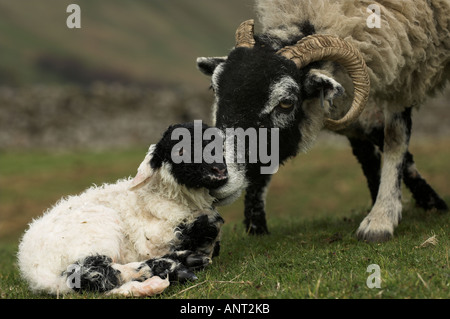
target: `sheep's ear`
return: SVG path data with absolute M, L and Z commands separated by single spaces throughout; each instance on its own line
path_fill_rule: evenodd
M 196 63 L 197 61 L 197 68 L 203 73 L 209 76 L 211 76 L 218 65 L 226 61 L 227 57 L 198 57 Z
M 154 146 L 153 144 L 149 149 L 149 150 L 143 161 L 140 165 L 139 167 L 136 175 L 131 182 L 130 187 L 129 185 L 129 190 L 135 190 L 140 188 L 149 182 L 154 171 L 153 170 L 150 165 L 150 161 L 152 157 Z
M 332 78 L 332 77 L 327 71 L 315 69 L 311 69 L 308 73 L 305 80 L 304 85 L 305 90 L 307 94 L 308 99 L 316 98 L 320 98 L 323 91 L 323 95 L 322 97 L 326 100 L 330 101 L 334 99 L 343 95 L 345 91 L 342 85 Z

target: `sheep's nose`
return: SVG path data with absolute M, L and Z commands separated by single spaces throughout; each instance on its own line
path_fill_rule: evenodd
M 222 168 L 222 169 L 215 166 L 214 165 L 211 169 L 214 174 L 219 177 L 224 178 L 222 177 L 227 177 L 227 170 L 226 168 Z

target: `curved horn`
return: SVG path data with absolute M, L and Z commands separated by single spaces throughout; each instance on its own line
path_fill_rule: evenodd
M 345 116 L 339 120 L 326 119 L 324 124 L 326 128 L 335 131 L 341 130 L 345 128 L 358 118 L 364 109 L 368 99 L 370 88 L 370 82 L 366 64 L 359 50 L 350 43 L 336 36 L 324 35 L 312 35 L 302 39 L 295 45 L 286 47 L 278 51 L 277 53 L 295 62 L 298 68 L 302 68 L 309 64 L 317 61 L 326 60 L 337 62 L 344 66 L 353 81 L 354 89 L 354 98 L 351 107 Z
M 251 19 L 241 23 L 236 32 L 235 39 L 236 37 L 236 43 L 235 48 L 242 47 L 251 48 L 255 45 L 254 34 L 254 21 L 255 20 Z

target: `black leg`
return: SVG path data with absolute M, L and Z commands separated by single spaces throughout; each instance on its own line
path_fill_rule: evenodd
M 367 136 L 363 136 L 362 139 L 348 138 L 352 147 L 353 153 L 361 164 L 365 176 L 367 180 L 373 203 L 375 202 L 377 196 L 380 179 L 381 155 L 383 150 L 384 132 L 383 127 L 375 127 Z M 412 195 L 416 202 L 417 206 L 426 210 L 435 209 L 439 211 L 448 211 L 448 206 L 420 174 L 417 169 L 413 159 L 413 155 L 408 151 L 406 152 L 402 172 L 403 180 L 407 188 L 411 191 Z M 411 130 L 412 123 L 409 112 L 407 122 L 409 128 L 407 129 Z
M 106 292 L 120 286 L 120 271 L 112 267 L 113 262 L 111 258 L 103 255 L 92 255 L 94 256 L 89 256 L 71 265 L 71 272 L 66 272 L 65 274 L 68 279 L 67 283 L 71 286 L 74 291 L 81 292 L 85 291 L 100 292 Z
M 267 191 L 268 186 L 272 175 L 261 175 L 257 178 L 255 178 L 247 188 L 245 198 L 245 218 L 244 222 L 246 229 L 249 234 L 259 235 L 268 234 L 269 232 L 267 226 L 266 218 L 265 213 L 265 199 Z
M 193 272 L 188 268 L 180 261 L 175 259 L 173 255 L 167 255 L 160 258 L 155 258 L 148 260 L 142 264 L 142 267 L 148 266 L 150 269 L 150 273 L 164 279 L 168 277 L 169 281 L 174 282 L 184 282 L 190 280 L 196 280 L 197 278 Z
M 417 170 L 411 153 L 407 152 L 405 159 L 403 170 L 403 180 L 405 184 L 410 190 L 415 200 L 417 206 L 427 210 L 435 209 L 439 211 L 448 211 L 448 206 L 439 196 L 420 174 Z

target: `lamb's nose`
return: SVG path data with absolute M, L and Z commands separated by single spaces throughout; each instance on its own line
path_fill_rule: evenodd
M 211 169 L 214 174 L 219 177 L 226 177 L 227 175 L 227 169 L 225 168 L 222 169 L 215 166 L 214 165 Z

